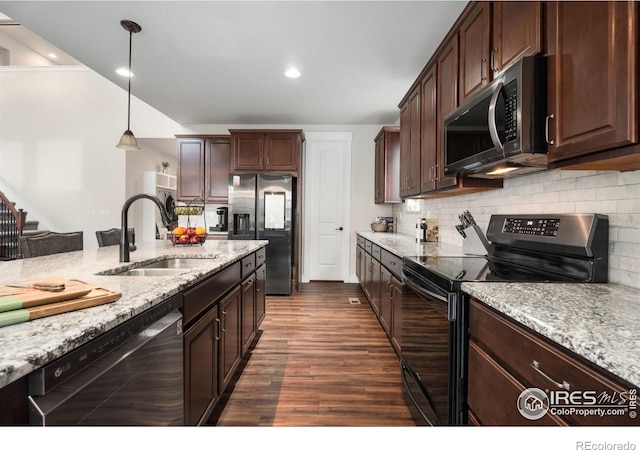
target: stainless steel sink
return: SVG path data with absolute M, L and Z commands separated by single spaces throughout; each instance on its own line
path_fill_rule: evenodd
M 188 272 L 193 269 L 201 267 L 208 260 L 201 258 L 171 258 L 142 264 L 136 267 L 124 270 L 113 270 L 97 273 L 97 275 L 124 276 L 173 276 Z
M 174 268 L 149 268 L 146 267 L 142 268 L 134 268 L 123 272 L 112 274 L 118 276 L 173 276 L 188 272 L 191 269 L 185 268 L 180 269 Z
M 197 268 L 201 266 L 205 261 L 201 258 L 172 258 L 141 265 L 141 268 L 178 269 L 188 269 Z

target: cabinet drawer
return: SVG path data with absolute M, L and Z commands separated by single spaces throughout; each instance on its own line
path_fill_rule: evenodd
M 378 246 L 374 244 L 372 244 L 371 255 L 372 253 L 373 257 L 379 261 L 381 260 L 381 248 Z
M 371 254 L 372 250 L 372 243 L 370 241 L 366 240 L 364 245 L 365 251 L 366 251 Z
M 365 248 L 365 239 L 361 236 L 358 235 L 357 238 L 357 245 L 363 248 Z
M 482 425 L 488 425 L 507 426 L 511 425 L 522 426 L 538 425 L 545 426 L 567 425 L 556 416 L 548 414 L 537 420 L 530 420 L 521 415 L 517 407 L 518 397 L 526 388 L 514 378 L 473 342 L 469 343 L 469 355 L 468 374 L 469 378 L 468 393 L 468 405 L 473 414 Z
M 391 253 L 386 250 L 382 249 L 381 252 L 381 262 L 394 276 L 400 280 L 402 279 L 402 258 L 399 257 Z
M 469 325 L 470 339 L 475 341 L 500 364 L 524 385 L 545 390 L 574 392 L 579 391 L 595 391 L 596 395 L 605 393 L 619 399 L 621 394 L 634 387 L 613 379 L 614 375 L 608 373 L 568 350 L 547 342 L 530 330 L 484 305 L 472 299 L 470 303 Z M 596 415 L 574 415 L 562 418 L 570 423 L 585 425 L 631 424 L 638 425 L 637 420 L 630 419 L 628 415 L 600 417 Z M 562 384 L 567 383 L 569 388 L 556 386 L 553 381 Z M 535 360 L 539 368 L 533 367 Z
M 266 248 L 263 247 L 255 253 L 256 259 L 256 261 L 255 266 L 258 267 L 264 263 L 266 262 Z
M 241 275 L 240 263 L 235 263 L 189 290 L 184 293 L 183 298 L 183 322 L 185 325 L 185 330 L 187 324 L 207 309 L 220 297 L 227 291 L 240 281 Z
M 242 259 L 241 263 L 242 269 L 242 278 L 246 277 L 249 274 L 255 270 L 256 266 L 256 254 L 254 253 Z

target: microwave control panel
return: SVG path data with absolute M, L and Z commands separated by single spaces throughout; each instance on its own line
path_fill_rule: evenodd
M 557 236 L 560 223 L 560 218 L 506 218 L 503 227 L 503 233 L 521 234 L 551 237 Z
M 505 142 L 509 142 L 515 140 L 517 137 L 517 111 L 518 107 L 517 98 L 517 81 L 513 79 L 513 81 L 504 86 L 505 104 Z

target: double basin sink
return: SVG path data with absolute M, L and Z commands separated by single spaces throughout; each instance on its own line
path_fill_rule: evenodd
M 202 265 L 208 259 L 198 258 L 172 258 L 152 262 L 122 271 L 118 272 L 102 273 L 98 275 L 126 276 L 172 276 L 187 272 Z

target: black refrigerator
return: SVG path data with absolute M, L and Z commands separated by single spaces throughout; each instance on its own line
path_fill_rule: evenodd
M 292 295 L 292 274 L 294 241 L 296 232 L 295 221 L 295 206 L 296 178 L 290 175 L 262 174 L 231 174 L 229 178 L 229 215 L 228 236 L 229 240 L 269 240 L 266 250 L 266 295 Z

